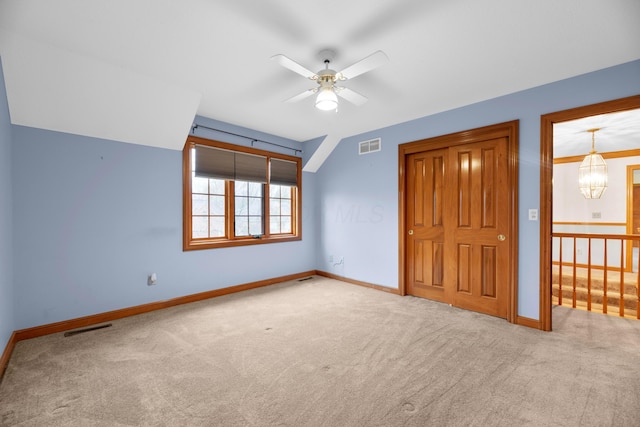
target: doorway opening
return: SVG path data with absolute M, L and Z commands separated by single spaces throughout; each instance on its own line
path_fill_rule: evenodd
M 570 152 L 571 141 L 580 141 L 579 135 L 596 129 L 602 133 L 609 125 L 609 133 L 613 132 L 613 125 L 605 120 L 613 120 L 615 114 L 640 109 L 640 95 L 621 99 L 548 114 L 541 117 L 541 192 L 540 231 L 541 235 L 540 290 L 540 328 L 548 331 L 552 329 L 552 306 L 554 302 L 575 307 L 581 305 L 580 281 L 586 283 L 584 306 L 590 310 L 599 306 L 606 313 L 618 309 L 624 315 L 624 306 L 638 305 L 637 288 L 637 278 L 634 285 L 635 301 L 624 295 L 630 280 L 626 275 L 632 270 L 629 252 L 634 240 L 640 239 L 629 234 L 629 208 L 627 203 L 630 199 L 626 166 L 631 163 L 640 163 L 634 156 L 640 156 L 640 147 L 637 129 L 631 126 L 635 137 L 625 137 L 624 132 L 619 132 L 616 144 L 618 148 L 609 149 L 596 145 L 596 151 L 603 151 L 603 156 L 609 165 L 609 185 L 600 199 L 587 199 L 581 195 L 578 185 L 578 167 L 587 154 L 591 144 L 582 153 Z M 618 274 L 618 290 L 609 278 L 611 274 Z M 581 269 L 585 277 L 579 279 Z
M 640 234 L 640 164 L 627 165 L 627 177 L 626 181 L 627 197 L 626 195 L 627 203 L 627 234 Z M 640 256 L 640 241 L 634 240 L 632 245 L 627 245 L 626 260 L 626 270 L 635 273 L 640 272 L 639 264 Z

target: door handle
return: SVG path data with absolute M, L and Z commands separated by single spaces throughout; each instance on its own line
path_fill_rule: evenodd
M 497 237 L 499 241 L 504 241 L 506 240 L 506 236 L 502 234 L 499 234 Z
M 414 233 L 414 231 L 413 230 L 409 230 L 408 233 L 409 235 L 413 235 Z

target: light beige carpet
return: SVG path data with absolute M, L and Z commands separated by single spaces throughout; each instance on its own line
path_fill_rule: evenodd
M 524 426 L 640 426 L 640 322 L 558 307 L 553 310 L 555 332 L 548 333 L 510 324 L 503 320 L 453 308 L 447 305 L 411 297 L 403 297 L 319 277 L 305 282 L 295 281 L 115 321 L 112 327 L 69 337 L 57 334 L 17 343 L 0 389 L 0 426 Z

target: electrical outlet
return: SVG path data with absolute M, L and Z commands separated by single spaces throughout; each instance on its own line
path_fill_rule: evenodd
M 156 273 L 151 273 L 148 277 L 147 285 L 149 286 L 156 285 L 157 281 L 157 277 Z

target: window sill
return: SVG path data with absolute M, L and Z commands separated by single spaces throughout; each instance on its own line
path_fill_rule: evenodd
M 251 237 L 244 239 L 236 239 L 232 240 L 228 239 L 204 240 L 196 240 L 186 241 L 183 245 L 183 251 L 199 250 L 221 248 L 228 247 L 247 246 L 263 244 L 288 242 L 302 240 L 301 236 L 289 235 L 282 235 L 284 236 L 255 238 Z

